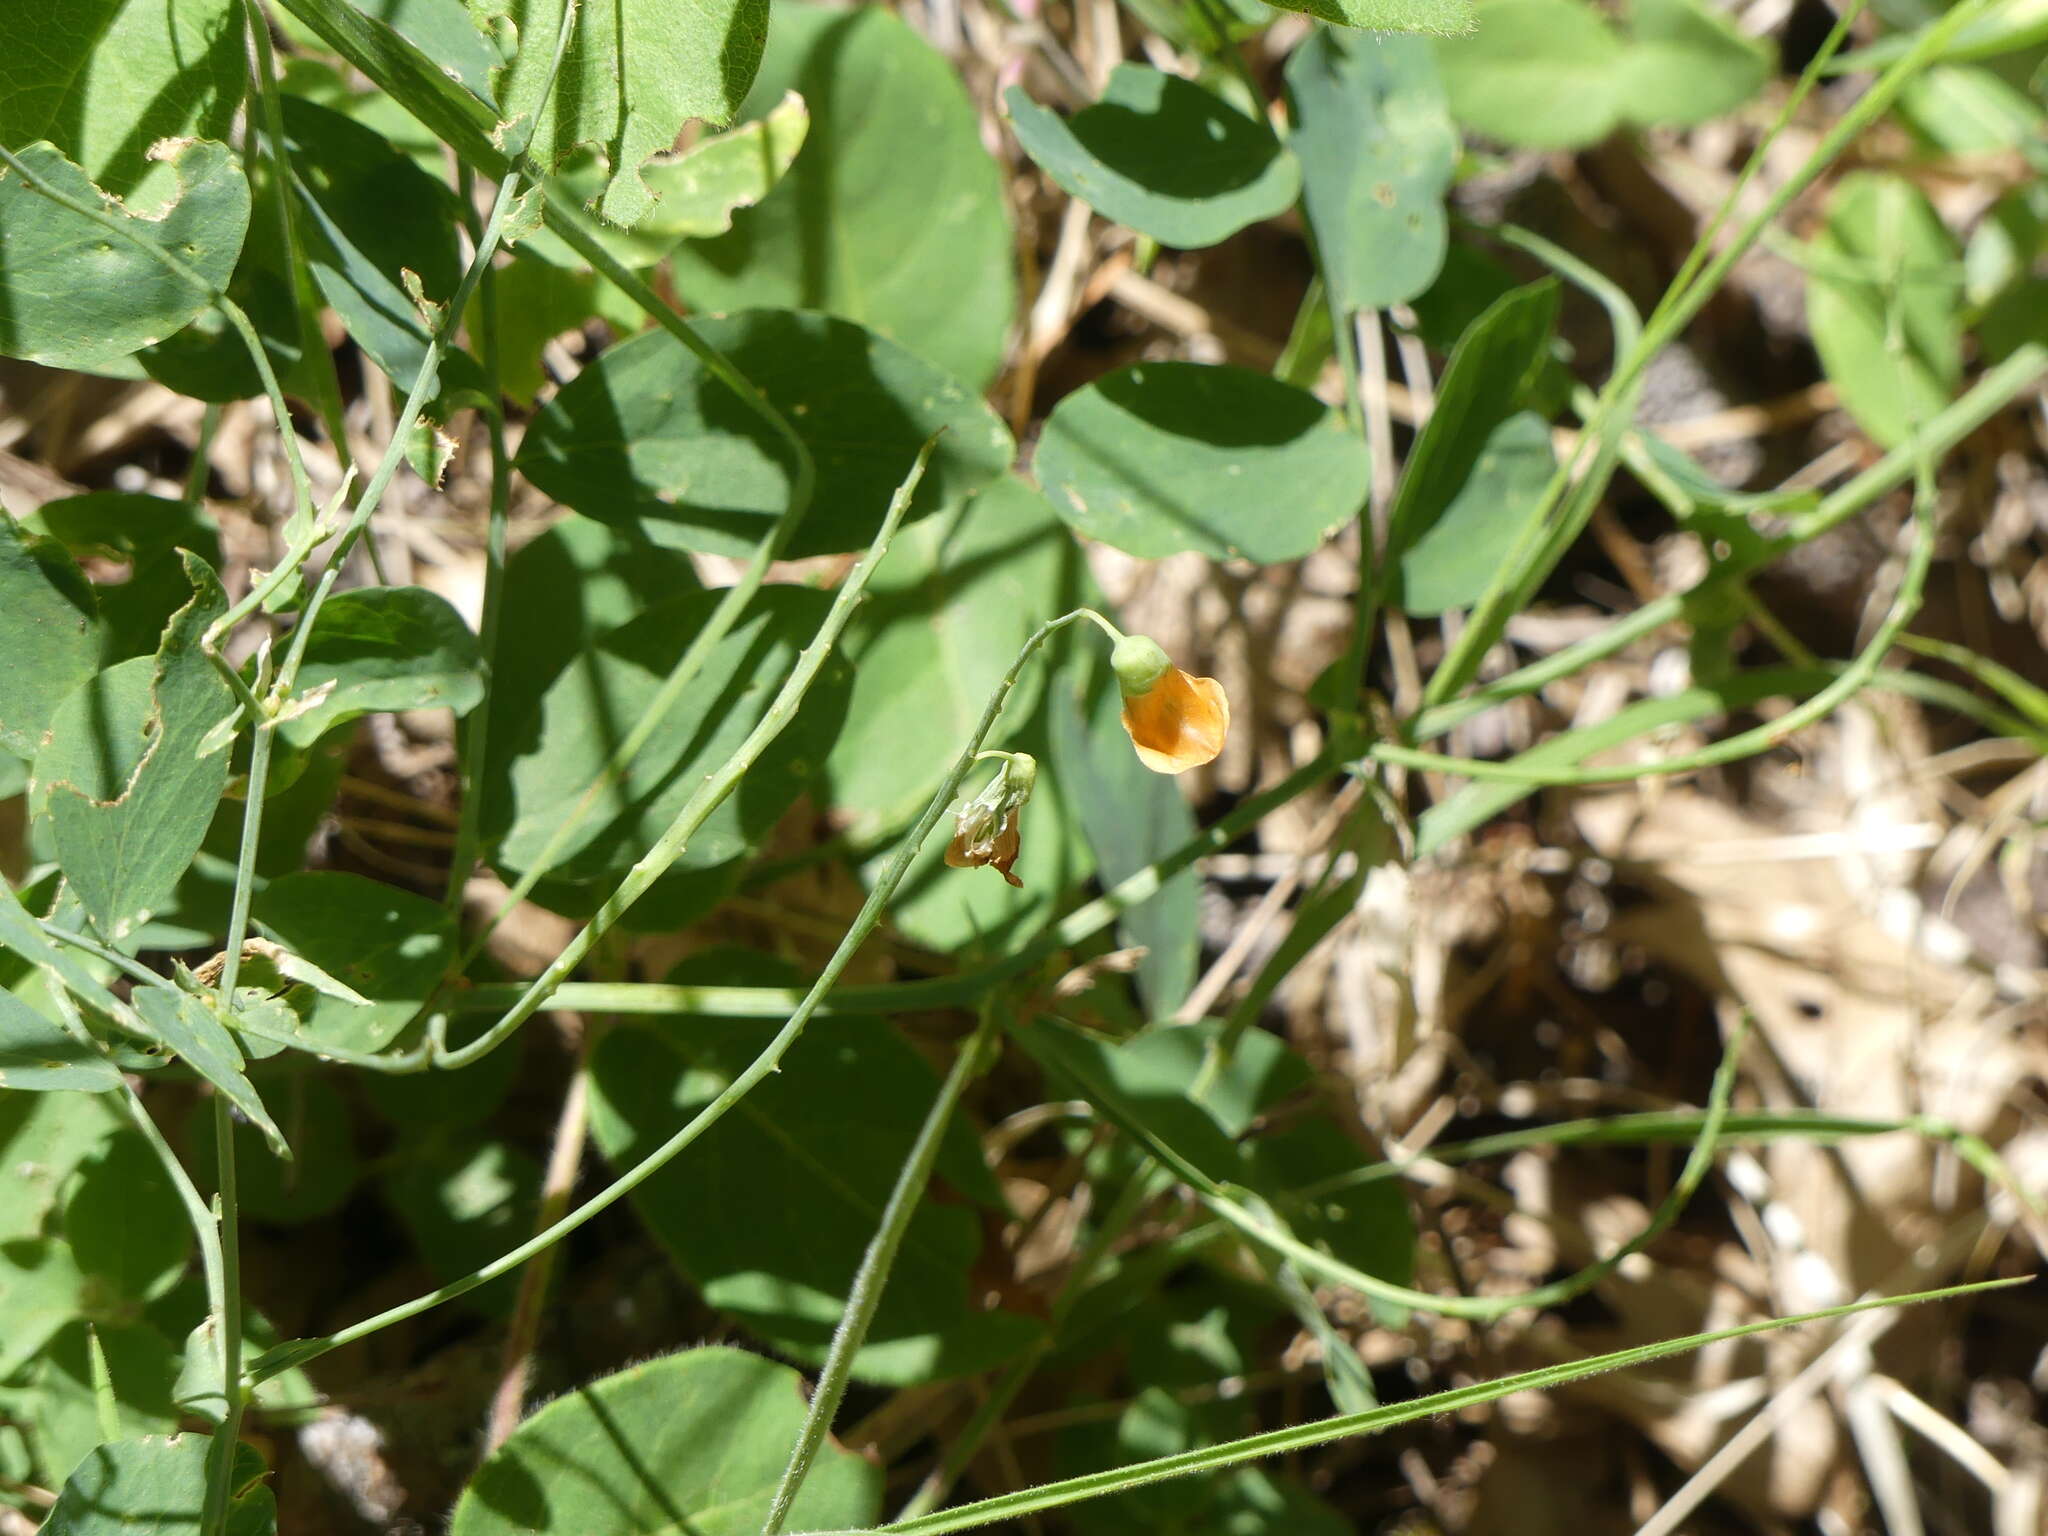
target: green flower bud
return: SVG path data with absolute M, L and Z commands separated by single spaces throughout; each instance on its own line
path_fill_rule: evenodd
M 1113 649 L 1111 663 L 1117 677 L 1121 693 L 1127 698 L 1142 696 L 1152 691 L 1171 668 L 1171 662 L 1163 648 L 1145 636 L 1127 635 L 1116 643 Z

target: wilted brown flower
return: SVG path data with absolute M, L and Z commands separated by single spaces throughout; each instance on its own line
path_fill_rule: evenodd
M 1011 871 L 1020 851 L 1020 815 L 1035 785 L 1037 762 L 1027 753 L 1002 754 L 1003 767 L 982 791 L 956 809 L 956 831 L 947 848 L 944 861 L 951 867 L 993 866 L 1011 886 L 1021 887 L 1024 881 Z

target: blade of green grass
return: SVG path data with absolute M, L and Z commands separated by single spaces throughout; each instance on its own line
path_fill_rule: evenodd
M 930 1536 L 985 1527 L 1185 1475 L 1224 1469 L 1267 1457 L 1292 1453 L 1494 1401 L 1518 1392 L 1555 1388 L 1605 1372 L 1631 1368 L 1727 1341 L 1832 1320 L 1882 1308 L 1923 1304 L 2027 1283 L 2029 1276 L 1972 1283 L 1901 1296 L 1871 1298 L 1837 1307 L 1701 1333 L 1540 1368 L 1406 1402 L 1283 1429 L 1112 1470 L 1054 1482 L 877 1528 L 894 1536 Z M 807 1533 L 811 1536 L 862 1536 L 857 1531 Z

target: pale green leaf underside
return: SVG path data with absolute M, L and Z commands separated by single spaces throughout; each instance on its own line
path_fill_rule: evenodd
M 516 43 L 516 53 L 494 80 L 502 114 L 510 126 L 499 134 L 504 146 L 526 143 L 536 163 L 549 168 L 579 145 L 600 148 L 612 172 L 597 206 L 613 224 L 633 225 L 650 210 L 654 198 L 638 173 L 647 160 L 670 149 L 687 121 L 700 118 L 721 124 L 731 121 L 747 94 L 766 44 L 769 20 L 768 0 L 621 0 L 581 5 L 557 78 L 543 105 L 564 0 L 471 0 L 472 15 L 504 41 Z
M 1690 125 L 1733 109 L 1752 96 L 1770 74 L 1770 47 L 1738 32 L 1701 0 L 1635 0 L 1619 29 L 1582 0 L 1482 0 L 1473 34 L 1437 45 L 1453 112 L 1467 127 L 1504 143 L 1534 148 L 1569 148 L 1596 142 L 1622 123 Z
M 1322 269 L 1344 310 L 1377 309 L 1410 300 L 1430 287 L 1443 263 L 1448 239 L 1444 201 L 1459 147 L 1430 44 L 1417 38 L 1370 37 L 1319 28 L 1290 59 L 1285 73 L 1299 120 L 1290 142 L 1302 165 L 1305 208 L 1317 241 Z

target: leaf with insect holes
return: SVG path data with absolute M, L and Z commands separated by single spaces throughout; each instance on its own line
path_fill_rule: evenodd
M 100 491 L 50 501 L 21 521 L 25 529 L 51 536 L 78 558 L 94 557 L 127 562 L 127 580 L 97 583 L 94 590 L 102 632 L 102 660 L 105 664 L 153 652 L 170 618 L 190 597 L 179 549 L 188 549 L 218 568 L 220 539 L 215 525 L 197 508 L 176 500 L 139 493 Z M 0 615 L 6 612 L 6 601 L 0 598 Z
M 42 183 L 80 205 L 97 210 L 117 229 L 47 196 L 11 165 L 0 169 L 0 353 L 53 367 L 91 371 L 118 365 L 131 354 L 180 330 L 212 304 L 212 293 L 226 287 L 241 249 L 250 214 L 249 185 L 232 152 L 223 144 L 203 140 L 179 143 L 164 150 L 178 183 L 170 206 L 148 217 L 135 214 L 93 184 L 83 171 L 47 143 L 32 144 L 16 152 L 21 164 Z M 176 270 L 149 246 L 175 259 L 186 271 Z
M 255 899 L 252 913 L 259 927 L 356 995 L 352 999 L 307 979 L 285 991 L 282 1000 L 294 1017 L 288 1033 L 266 1036 L 306 1050 L 339 1049 L 370 1054 L 387 1046 L 419 1011 L 454 961 L 457 942 L 453 919 L 444 906 L 418 894 L 344 871 L 300 871 L 273 879 Z
M 714 238 L 730 231 L 736 212 L 759 203 L 785 176 L 807 138 L 810 118 L 803 98 L 792 89 L 767 115 L 698 141 L 684 151 L 649 162 L 641 177 L 658 200 L 630 229 L 599 225 L 593 231 L 600 243 L 619 260 L 636 269 L 654 265 L 685 241 Z M 584 271 L 582 258 L 556 234 L 544 228 L 519 239 L 519 250 L 556 266 Z M 580 152 L 564 164 L 559 180 L 568 189 L 594 197 L 601 188 L 605 168 L 595 156 Z
M 1459 148 L 1430 45 L 1421 39 L 1364 35 L 1318 28 L 1289 59 L 1285 76 L 1298 121 L 1290 142 L 1303 167 L 1303 201 L 1327 278 L 1342 310 L 1379 309 L 1414 298 L 1428 288 L 1443 265 L 1448 238 L 1444 203 Z
M 451 604 L 435 593 L 416 587 L 377 587 L 335 594 L 324 607 L 305 651 L 296 693 L 304 699 L 325 688 L 317 703 L 280 726 L 280 735 L 294 746 L 306 747 L 331 728 L 369 712 L 445 708 L 460 716 L 476 706 L 484 692 L 483 667 L 477 639 Z
M 353 337 L 386 376 L 408 388 L 425 363 L 437 306 L 452 300 L 463 270 L 455 239 L 461 209 L 452 192 L 370 128 L 297 96 L 286 96 L 283 113 L 296 202 L 308 266 L 321 293 Z M 451 349 L 442 359 L 434 389 L 481 383 L 481 373 L 467 355 Z

